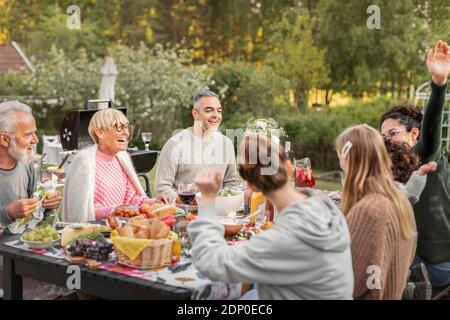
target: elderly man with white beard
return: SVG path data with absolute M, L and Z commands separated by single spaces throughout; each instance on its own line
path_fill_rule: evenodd
M 36 177 L 32 163 L 34 152 L 33 148 L 39 141 L 36 135 L 36 124 L 30 107 L 17 101 L 9 101 L 0 104 L 0 228 L 6 227 L 17 219 L 26 217 L 33 213 L 39 206 L 39 200 L 33 197 L 37 184 Z M 44 299 L 53 298 L 66 293 L 68 291 L 52 285 L 47 285 L 28 278 L 24 278 L 24 299 Z M 60 192 L 56 192 L 41 203 L 45 209 L 57 209 L 61 203 L 62 199 Z M 2 275 L 2 257 L 0 257 L 0 278 Z M 0 280 L 0 295 L 2 290 Z
M 22 103 L 15 101 L 9 101 L 0 104 L 0 225 L 6 226 L 12 223 L 16 219 L 26 217 L 33 213 L 39 205 L 39 200 L 33 197 L 37 184 L 36 177 L 32 163 L 34 152 L 33 146 L 39 142 L 36 132 L 36 124 L 30 107 Z M 47 209 L 54 209 L 59 207 L 62 199 L 59 192 L 55 192 L 52 196 L 43 201 L 42 206 Z

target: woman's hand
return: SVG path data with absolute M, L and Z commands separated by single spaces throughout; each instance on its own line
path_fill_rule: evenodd
M 222 180 L 223 180 L 221 172 L 219 170 L 209 169 L 204 169 L 198 173 L 194 181 L 198 189 L 202 193 L 201 200 L 202 203 L 213 203 L 217 194 L 220 190 L 222 186 Z
M 423 176 L 430 174 L 428 173 L 434 172 L 437 168 L 437 163 L 433 161 L 430 162 L 421 166 L 420 167 L 418 170 L 418 175 Z
M 435 84 L 443 86 L 447 82 L 448 76 L 450 72 L 450 55 L 449 48 L 446 42 L 440 40 L 436 45 L 435 49 L 429 49 L 427 59 L 427 65 L 428 69 L 432 75 L 432 79 Z

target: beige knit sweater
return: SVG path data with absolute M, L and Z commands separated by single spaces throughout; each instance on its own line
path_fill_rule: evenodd
M 382 299 L 386 300 L 401 299 L 406 282 L 409 268 L 414 258 L 416 247 L 416 237 L 407 240 L 402 237 L 399 222 L 393 210 L 392 202 L 381 194 L 367 194 L 348 212 L 347 219 L 351 236 L 351 247 L 355 280 L 354 299 Z M 410 206 L 409 218 L 415 224 L 413 211 Z M 380 280 L 377 285 L 376 278 Z

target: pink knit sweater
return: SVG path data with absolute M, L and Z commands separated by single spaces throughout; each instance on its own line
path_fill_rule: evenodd
M 138 206 L 144 203 L 153 204 L 155 200 L 140 195 L 135 189 L 126 172 L 122 167 L 117 157 L 112 157 L 101 152 L 97 151 L 96 159 L 95 176 L 94 203 L 95 212 L 96 216 L 96 220 L 101 220 L 106 218 L 117 206 L 124 205 L 134 205 Z

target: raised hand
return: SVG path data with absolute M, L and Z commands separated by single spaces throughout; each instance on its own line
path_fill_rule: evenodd
M 195 179 L 195 183 L 198 189 L 202 194 L 202 202 L 204 200 L 209 202 L 214 200 L 217 194 L 220 190 L 222 186 L 222 176 L 220 171 L 212 169 L 204 169 L 198 173 Z
M 433 161 L 430 162 L 421 166 L 420 167 L 418 170 L 418 175 L 423 176 L 424 176 L 432 172 L 434 172 L 437 168 L 437 163 Z
M 432 79 L 435 84 L 439 85 L 443 85 L 447 82 L 448 76 L 450 72 L 450 56 L 449 47 L 446 42 L 439 40 L 436 45 L 434 50 L 429 48 L 427 59 L 427 65 L 428 69 L 432 75 Z

